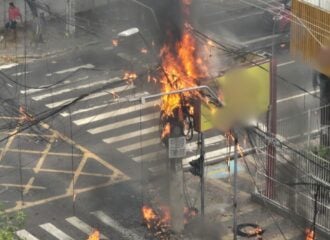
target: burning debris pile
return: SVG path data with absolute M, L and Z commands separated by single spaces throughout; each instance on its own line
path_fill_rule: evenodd
M 144 205 L 141 210 L 142 211 L 143 223 L 148 229 L 148 233 L 147 237 L 152 237 L 161 240 L 169 240 L 173 234 L 171 230 L 171 216 L 169 207 L 164 206 L 158 207 L 156 210 L 148 205 Z M 198 210 L 194 208 L 185 208 L 184 210 L 185 220 L 184 224 L 188 224 L 198 213 Z

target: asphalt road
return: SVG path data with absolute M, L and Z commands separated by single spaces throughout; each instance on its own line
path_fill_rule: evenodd
M 141 225 L 139 210 L 144 197 L 141 191 L 141 176 L 146 168 L 152 171 L 158 168 L 164 156 L 164 148 L 159 141 L 159 110 L 157 106 L 158 100 L 142 104 L 127 100 L 146 95 L 158 90 L 144 82 L 136 82 L 129 84 L 121 79 L 125 70 L 143 71 L 146 60 L 140 55 L 133 58 L 123 52 L 111 49 L 110 44 L 93 46 L 81 51 L 30 63 L 26 66 L 16 65 L 3 71 L 20 83 L 35 87 L 53 84 L 65 78 L 64 82 L 45 89 L 32 89 L 17 87 L 7 81 L 0 93 L 7 98 L 20 99 L 20 102 L 29 106 L 28 111 L 33 114 L 52 110 L 93 89 L 104 88 L 100 92 L 93 94 L 64 111 L 59 115 L 47 120 L 47 124 L 35 128 L 25 134 L 19 134 L 1 143 L 1 176 L 3 181 L 0 199 L 11 212 L 22 206 L 28 215 L 25 230 L 37 238 L 27 237 L 27 239 L 86 239 L 87 224 L 99 230 L 111 239 L 143 239 L 145 229 Z M 317 100 L 290 84 L 297 84 L 307 90 L 312 92 L 311 70 L 306 66 L 290 58 L 289 53 L 284 50 L 277 53 L 278 75 L 291 82 L 289 84 L 278 78 L 278 119 L 292 116 L 307 108 L 317 106 Z M 216 132 L 206 134 L 206 161 L 212 161 L 224 156 L 227 152 L 225 139 Z M 196 139 L 187 148 L 189 148 L 184 164 L 195 157 Z M 244 40 L 258 39 L 269 33 L 251 31 L 251 37 L 244 31 Z M 5 122 L 15 121 L 15 117 L 19 117 L 18 113 L 4 113 L 2 115 Z M 217 36 L 222 33 L 210 28 Z M 26 231 L 21 231 L 22 236 L 28 237 Z M 8 136 L 8 132 L 3 132 L 2 137 Z M 241 22 L 242 18 L 232 19 Z M 41 133 L 43 138 L 36 137 Z M 232 35 L 240 34 L 234 31 Z M 23 171 L 18 170 L 23 165 Z

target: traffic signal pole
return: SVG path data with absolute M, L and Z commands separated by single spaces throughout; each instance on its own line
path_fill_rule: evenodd
M 205 178 L 204 174 L 205 152 L 205 146 L 204 135 L 201 131 L 201 133 L 199 133 L 200 154 L 200 160 L 199 158 L 200 164 L 200 169 L 201 167 L 200 174 L 200 182 L 201 200 L 201 216 L 203 221 L 204 221 L 205 207 Z

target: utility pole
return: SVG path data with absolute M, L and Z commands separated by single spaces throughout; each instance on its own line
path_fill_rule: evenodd
M 76 25 L 75 18 L 76 0 L 66 0 L 66 35 L 68 36 L 72 36 L 75 32 L 76 28 L 75 25 L 75 23 Z
M 201 170 L 200 175 L 200 182 L 201 200 L 201 212 L 202 220 L 204 223 L 205 209 L 205 173 L 204 169 L 205 159 L 205 146 L 204 135 L 201 131 L 199 134 L 200 146 L 200 166 Z
M 237 137 L 235 133 L 233 133 L 234 135 L 234 167 L 233 186 L 233 230 L 234 240 L 237 240 L 237 189 L 237 184 L 238 162 L 238 141 Z
M 168 141 L 168 149 L 169 165 L 168 169 L 169 181 L 169 201 L 171 216 L 171 223 L 172 229 L 175 233 L 179 233 L 183 232 L 184 228 L 184 203 L 183 180 L 183 172 L 182 161 L 185 154 L 185 148 L 186 140 L 183 134 L 183 125 L 181 120 L 182 112 L 181 108 L 176 108 L 175 112 L 173 117 L 169 118 L 170 129 L 170 135 Z
M 274 20 L 273 31 L 272 50 L 272 54 L 270 74 L 270 83 L 271 87 L 270 98 L 270 106 L 267 115 L 267 131 L 272 137 L 276 137 L 277 133 L 277 69 L 276 52 L 277 42 L 275 38 L 275 32 L 278 27 L 278 17 L 276 16 Z M 266 175 L 266 196 L 271 199 L 274 197 L 274 182 L 273 180 L 275 176 L 276 158 L 276 148 L 272 141 L 268 141 L 267 146 L 267 152 Z

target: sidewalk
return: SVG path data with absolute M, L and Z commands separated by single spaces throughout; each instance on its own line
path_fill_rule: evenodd
M 32 40 L 32 34 L 31 29 L 29 26 L 25 32 L 21 25 L 17 28 L 17 38 L 15 43 L 13 37 L 9 34 L 8 38 L 0 40 L 0 64 L 17 63 L 25 61 L 25 57 L 29 61 L 42 58 L 51 56 L 74 50 L 78 48 L 83 48 L 89 45 L 98 43 L 97 38 L 89 33 L 82 31 L 84 30 L 77 29 L 75 36 L 69 36 L 71 37 L 65 35 L 65 28 L 64 24 L 59 23 L 55 21 L 49 21 L 43 35 L 44 42 L 36 44 Z

